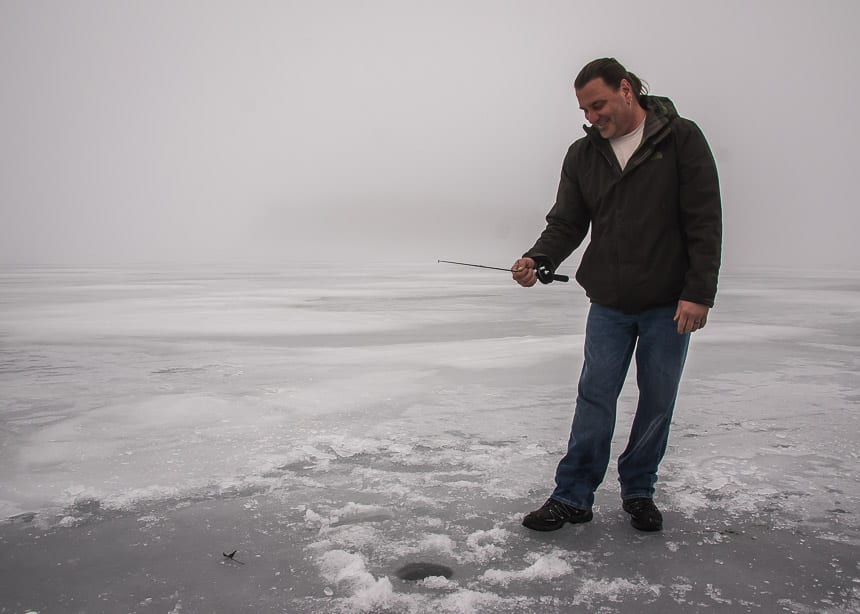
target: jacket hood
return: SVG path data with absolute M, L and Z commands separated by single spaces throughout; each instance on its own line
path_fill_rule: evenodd
M 643 140 L 653 139 L 654 140 L 660 140 L 668 134 L 672 122 L 679 117 L 677 110 L 673 102 L 668 97 L 648 96 L 643 101 L 645 104 L 646 116 Z
M 654 96 L 649 95 L 644 99 L 646 111 L 652 111 L 656 116 L 664 118 L 669 121 L 679 117 L 677 110 L 673 102 L 668 97 Z

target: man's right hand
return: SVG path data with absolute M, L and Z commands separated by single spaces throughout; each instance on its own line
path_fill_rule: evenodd
M 535 261 L 531 258 L 526 257 L 516 260 L 511 269 L 513 279 L 519 284 L 524 287 L 530 287 L 536 284 L 537 278 Z

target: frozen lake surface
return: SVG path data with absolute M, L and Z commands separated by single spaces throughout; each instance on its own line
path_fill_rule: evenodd
M 574 612 L 727 611 L 852 612 L 860 610 L 860 376 L 860 271 L 760 270 L 725 273 L 708 327 L 694 336 L 656 497 L 666 516 L 666 530 L 654 536 L 635 532 L 621 510 L 613 463 L 598 494 L 594 522 L 548 534 L 533 534 L 519 525 L 522 514 L 540 505 L 552 489 L 553 471 L 566 443 L 581 360 L 586 298 L 575 283 L 520 289 L 506 274 L 436 265 L 264 270 L 250 267 L 166 268 L 21 268 L 0 270 L 0 519 L 0 612 Z M 636 397 L 633 367 L 619 404 L 614 456 L 623 449 Z M 454 574 L 414 583 L 396 578 L 399 566 L 418 561 L 446 565 Z M 221 556 L 234 549 L 240 565 Z

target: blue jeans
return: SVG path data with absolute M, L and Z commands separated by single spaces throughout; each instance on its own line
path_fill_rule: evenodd
M 639 400 L 626 448 L 619 458 L 618 468 L 622 499 L 653 497 L 658 467 L 666 450 L 672 415 L 689 343 L 689 334 L 679 334 L 674 321 L 675 305 L 660 307 L 632 315 L 592 303 L 586 320 L 585 355 L 567 453 L 559 463 L 556 474 L 556 488 L 551 497 L 580 509 L 590 509 L 594 501 L 594 494 L 606 474 L 616 417 L 616 405 L 635 349 Z

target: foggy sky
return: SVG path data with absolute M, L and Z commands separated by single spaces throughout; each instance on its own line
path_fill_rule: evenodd
M 859 216 L 854 183 L 860 130 L 857 120 L 858 1 L 674 1 L 603 3 L 571 1 L 250 1 L 0 1 L 0 264 L 244 261 L 385 260 L 426 261 L 447 258 L 508 265 L 533 243 L 555 198 L 562 157 L 585 123 L 570 84 L 582 65 L 595 57 L 614 56 L 702 127 L 714 151 L 721 175 L 725 222 L 724 265 L 786 264 L 855 267 L 860 263 Z

